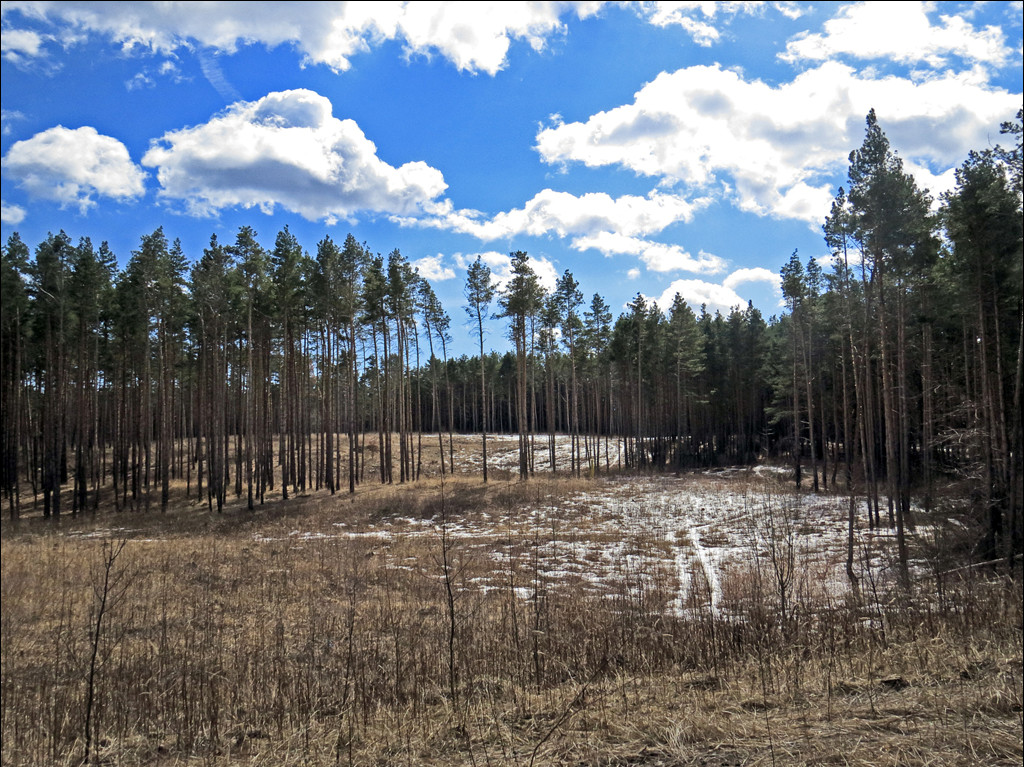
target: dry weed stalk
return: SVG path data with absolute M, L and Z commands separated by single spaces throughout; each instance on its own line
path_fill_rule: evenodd
M 208 518 L 210 526 L 137 532 L 105 558 L 114 587 L 118 573 L 133 574 L 99 612 L 91 581 L 81 577 L 96 560 L 96 541 L 64 534 L 8 535 L 3 539 L 2 758 L 4 765 L 71 763 L 87 748 L 90 760 L 120 764 L 372 764 L 693 764 L 711 758 L 745 764 L 810 764 L 837 760 L 866 765 L 886 754 L 892 764 L 1018 763 L 1021 752 L 1021 582 L 974 569 L 946 579 L 923 578 L 909 598 L 893 599 L 876 551 L 864 554 L 862 600 L 843 596 L 822 600 L 806 584 L 811 554 L 794 541 L 799 509 L 775 495 L 763 510 L 784 515 L 751 532 L 751 566 L 721 571 L 721 610 L 711 610 L 711 586 L 698 570 L 682 596 L 667 529 L 639 526 L 598 544 L 624 552 L 601 584 L 570 576 L 596 511 L 564 500 L 584 484 L 564 479 L 481 485 L 448 477 L 442 487 L 423 480 L 418 489 L 376 488 L 351 500 L 293 499 L 286 514 Z M 641 496 L 627 512 L 637 520 L 656 519 Z M 768 501 L 754 492 L 751 505 Z

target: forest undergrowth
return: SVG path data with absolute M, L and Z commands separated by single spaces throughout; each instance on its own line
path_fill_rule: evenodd
M 5 765 L 436 765 L 1019 765 L 1023 755 L 1021 574 L 967 566 L 937 556 L 939 537 L 952 535 L 959 525 L 921 514 L 913 540 L 911 588 L 899 587 L 886 530 L 857 530 L 857 590 L 842 580 L 844 498 L 798 493 L 773 473 L 732 472 L 582 479 L 538 476 L 527 482 L 436 477 L 404 486 L 362 486 L 354 496 L 314 493 L 249 512 L 232 508 L 218 515 L 182 504 L 165 514 L 106 513 L 48 524 L 4 523 L 2 546 L 2 760 Z

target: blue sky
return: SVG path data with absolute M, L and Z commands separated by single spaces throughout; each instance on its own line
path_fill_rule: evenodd
M 431 282 L 453 320 L 456 351 L 472 352 L 474 343 L 463 323 L 465 265 L 479 253 L 500 278 L 512 250 L 526 250 L 546 283 L 569 268 L 588 297 L 599 291 L 617 312 L 639 291 L 667 308 L 675 293 L 712 311 L 751 300 L 768 316 L 779 311 L 778 270 L 796 248 L 803 258 L 825 255 L 820 226 L 862 134 L 870 107 L 920 186 L 939 198 L 968 152 L 998 143 L 1000 122 L 1011 119 L 1022 104 L 1022 3 L 425 3 L 162 3 L 4 2 L 2 6 L 2 237 L 17 231 L 33 249 L 51 231 L 108 242 L 123 266 L 142 236 L 161 226 L 194 260 L 214 235 L 231 242 L 240 225 L 252 225 L 267 248 L 286 224 L 310 253 L 325 234 L 341 242 L 349 232 L 381 254 L 398 248 Z

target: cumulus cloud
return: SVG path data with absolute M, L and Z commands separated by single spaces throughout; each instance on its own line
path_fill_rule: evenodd
M 440 205 L 434 209 L 434 215 L 421 220 L 402 223 L 429 226 L 469 234 L 485 241 L 507 238 L 524 234 L 534 236 L 552 234 L 562 237 L 577 235 L 594 235 L 601 232 L 615 232 L 630 236 L 657 233 L 674 223 L 691 221 L 695 213 L 711 203 L 710 197 L 689 201 L 680 196 L 653 192 L 645 197 L 628 195 L 615 198 L 602 192 L 579 195 L 544 188 L 521 208 L 499 213 L 489 219 L 477 211 L 451 209 L 451 205 Z
M 492 251 L 479 254 L 458 254 L 454 256 L 456 263 L 461 269 L 465 269 L 476 260 L 478 255 L 484 264 L 490 268 L 493 281 L 498 291 L 504 290 L 511 278 L 511 255 Z M 531 256 L 528 263 L 537 276 L 540 284 L 548 292 L 554 292 L 559 275 L 553 263 L 548 258 Z
M 741 295 L 741 285 L 755 283 L 766 283 L 772 287 L 775 292 L 781 294 L 779 274 L 762 267 L 736 269 L 725 277 L 720 284 L 697 279 L 682 279 L 673 281 L 660 295 L 652 299 L 664 312 L 669 310 L 677 293 L 697 312 L 703 304 L 711 314 L 718 310 L 725 314 L 737 307 L 745 308 L 749 300 Z
M 456 278 L 455 270 L 444 264 L 444 259 L 443 255 L 439 254 L 434 256 L 428 256 L 412 261 L 412 265 L 422 277 L 430 281 L 441 281 Z
M 976 30 L 964 16 L 938 15 L 938 24 L 928 17 L 932 4 L 917 2 L 862 2 L 841 7 L 836 16 L 825 23 L 823 33 L 804 32 L 789 41 L 782 59 L 789 61 L 822 61 L 841 55 L 862 59 L 887 59 L 906 64 L 924 63 L 931 67 L 944 67 L 952 55 L 969 61 L 998 66 L 1006 64 L 1013 52 L 1006 44 L 1003 31 L 994 25 Z
M 0 41 L 0 54 L 5 60 L 14 64 L 22 64 L 41 55 L 43 51 L 44 37 L 32 30 L 10 28 L 4 29 Z
M 13 225 L 17 225 L 23 221 L 26 215 L 25 209 L 17 205 L 9 204 L 5 202 L 0 202 L 0 219 L 4 224 Z
M 940 204 L 942 194 L 953 191 L 956 186 L 955 167 L 950 167 L 940 173 L 933 173 L 929 167 L 920 162 L 904 158 L 904 171 L 912 175 L 920 189 L 927 190 L 932 199 L 933 208 L 937 209 Z
M 735 307 L 744 307 L 747 302 L 733 289 L 722 284 L 712 283 L 697 279 L 681 279 L 673 281 L 658 297 L 653 298 L 656 304 L 665 312 L 669 310 L 677 293 L 697 312 L 701 306 L 706 306 L 708 311 L 712 313 L 719 311 L 726 313 Z
M 723 286 L 734 291 L 739 285 L 746 283 L 759 282 L 765 282 L 777 289 L 779 288 L 780 280 L 779 274 L 763 267 L 757 267 L 755 268 L 743 268 L 736 270 L 726 277 L 723 282 Z
M 411 2 L 403 5 L 396 24 L 396 36 L 403 38 L 409 54 L 428 55 L 435 49 L 462 71 L 483 71 L 493 75 L 504 66 L 512 39 L 523 39 L 535 50 L 543 49 L 549 35 L 565 30 L 560 18 L 565 6 L 553 3 L 504 3 L 500 2 L 458 3 L 431 3 Z M 576 7 L 577 16 L 584 17 L 591 12 L 586 4 Z
M 2 161 L 3 171 L 34 198 L 52 200 L 64 206 L 77 206 L 82 213 L 95 204 L 96 195 L 123 200 L 137 198 L 144 193 L 145 173 L 131 161 L 127 148 L 115 138 L 100 134 L 90 126 L 73 129 L 57 126 L 13 145 Z
M 535 49 L 543 49 L 548 38 L 565 30 L 561 17 L 573 11 L 581 19 L 597 11 L 601 3 L 515 3 L 489 2 L 471 3 L 382 2 L 368 3 L 330 2 L 180 3 L 150 2 L 122 3 L 92 2 L 5 2 L 3 8 L 5 18 L 17 11 L 29 18 L 66 25 L 65 34 L 98 33 L 106 36 L 126 49 L 141 48 L 164 53 L 197 44 L 224 52 L 233 53 L 240 44 L 259 43 L 271 48 L 283 44 L 294 45 L 309 63 L 326 65 L 339 72 L 349 69 L 352 57 L 388 39 L 401 41 L 408 56 L 438 54 L 453 63 L 460 71 L 495 73 L 504 66 L 511 42 L 522 39 Z
M 161 198 L 180 201 L 192 215 L 212 215 L 225 207 L 257 207 L 269 214 L 278 205 L 311 220 L 325 220 L 331 223 L 361 211 L 413 216 L 447 188 L 441 172 L 418 160 L 394 167 L 377 158 L 375 146 L 354 121 L 333 118 L 330 100 L 312 91 L 302 89 L 272 93 L 254 102 L 237 102 L 205 124 L 166 133 L 144 154 L 143 164 L 157 169 Z
M 646 235 L 655 234 L 676 223 L 691 221 L 696 213 L 710 204 L 712 198 L 704 197 L 691 201 L 677 195 L 653 192 L 645 197 L 628 195 L 615 198 L 605 193 L 590 193 L 579 195 L 545 189 L 538 193 L 521 208 L 499 213 L 489 219 L 478 211 L 454 210 L 447 199 L 428 206 L 429 215 L 422 217 L 394 217 L 402 225 L 430 226 L 472 235 L 482 240 L 510 239 L 519 235 L 541 236 L 551 234 L 561 238 L 571 237 L 570 247 L 578 251 L 596 250 L 607 256 L 630 255 L 640 258 L 649 270 L 659 272 L 682 271 L 713 273 L 724 269 L 724 260 L 702 251 L 695 257 L 678 245 L 660 243 L 646 239 Z
M 572 243 L 573 248 L 579 251 L 595 249 L 607 256 L 620 255 L 631 255 L 641 258 L 648 270 L 656 272 L 687 271 L 701 273 L 716 273 L 724 268 L 725 262 L 717 256 L 702 251 L 695 257 L 678 245 L 660 243 L 612 232 L 602 232 L 595 235 L 577 238 Z
M 832 196 L 831 177 L 846 166 L 849 152 L 863 141 L 864 116 L 874 106 L 882 125 L 900 154 L 939 175 L 960 162 L 969 149 L 985 146 L 993 127 L 1019 107 L 1020 96 L 987 86 L 979 72 L 948 72 L 921 82 L 859 73 L 844 64 L 828 62 L 797 75 L 792 81 L 774 86 L 718 66 L 697 66 L 661 74 L 635 94 L 633 103 L 595 114 L 584 122 L 556 123 L 539 131 L 535 146 L 544 161 L 556 165 L 579 163 L 592 167 L 616 165 L 657 179 L 664 188 L 682 184 L 692 189 L 717 190 L 740 209 L 759 214 L 817 223 L 827 213 Z

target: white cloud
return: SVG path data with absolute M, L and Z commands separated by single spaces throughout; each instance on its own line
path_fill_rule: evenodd
M 937 209 L 941 202 L 941 194 L 955 189 L 956 183 L 955 173 L 957 168 L 951 167 L 938 174 L 933 174 L 928 167 L 921 163 L 904 158 L 904 171 L 912 175 L 920 189 L 927 190 L 932 198 L 933 208 Z
M 655 12 L 649 17 L 649 21 L 656 26 L 664 27 L 672 25 L 680 26 L 699 46 L 708 47 L 720 39 L 720 33 L 714 25 L 706 21 L 695 18 L 693 6 L 700 6 L 704 3 L 657 3 Z
M 779 289 L 780 277 L 778 273 L 772 271 L 762 267 L 754 268 L 742 268 L 735 271 L 728 275 L 723 282 L 723 287 L 734 290 L 738 286 L 745 283 L 758 282 L 764 282 L 769 284 L 774 288 Z
M 577 238 L 572 243 L 573 248 L 579 251 L 595 249 L 607 256 L 618 255 L 633 255 L 639 257 L 650 271 L 658 272 L 683 271 L 702 273 L 715 273 L 724 269 L 724 261 L 717 256 L 702 251 L 695 257 L 678 245 L 660 243 L 610 232 L 601 232 L 595 235 Z
M 479 256 L 483 263 L 489 267 L 492 273 L 492 279 L 498 291 L 504 290 L 511 278 L 511 259 L 510 255 L 493 251 L 470 255 L 458 254 L 454 257 L 457 265 L 465 270 Z M 548 258 L 530 256 L 529 264 L 538 278 L 539 283 L 549 293 L 554 291 L 559 275 L 553 263 Z
M 238 102 L 205 124 L 167 133 L 153 144 L 141 162 L 156 169 L 163 199 L 180 200 L 193 215 L 212 215 L 224 207 L 258 207 L 268 214 L 278 205 L 311 220 L 323 219 L 331 223 L 361 211 L 380 212 L 404 216 L 414 215 L 447 188 L 441 172 L 422 162 L 410 162 L 396 168 L 378 159 L 375 146 L 354 121 L 334 118 L 330 100 L 312 91 L 303 89 L 272 93 L 254 102 Z
M 9 28 L 4 30 L 0 39 L 0 52 L 4 59 L 14 64 L 21 64 L 42 54 L 44 38 L 39 34 L 30 30 Z
M 436 49 L 461 71 L 483 71 L 493 75 L 504 66 L 509 46 L 513 39 L 524 39 L 535 50 L 544 49 L 548 35 L 565 30 L 560 18 L 567 6 L 557 3 L 504 3 L 500 2 L 448 3 L 411 2 L 403 6 L 396 24 L 410 54 L 425 55 Z M 577 16 L 583 17 L 590 12 L 586 5 L 576 7 Z
M 747 302 L 731 288 L 724 285 L 695 279 L 674 280 L 659 296 L 653 299 L 665 313 L 669 310 L 677 293 L 697 312 L 702 305 L 706 305 L 708 311 L 713 314 L 716 310 L 726 313 L 735 307 L 745 307 Z
M 0 129 L 3 135 L 9 135 L 12 131 L 12 123 L 25 119 L 25 115 L 21 111 L 4 109 L 0 111 L 0 125 L 3 125 Z
M 158 77 L 166 77 L 178 84 L 187 80 L 182 74 L 176 63 L 169 58 L 160 62 L 156 67 L 144 67 L 125 82 L 125 86 L 128 91 L 156 87 Z M 204 54 L 200 52 L 200 60 L 202 61 Z M 240 100 L 240 96 L 230 100 Z
M 658 179 L 662 187 L 683 184 L 692 189 L 717 189 L 743 211 L 816 223 L 829 211 L 832 178 L 846 167 L 848 154 L 863 141 L 864 117 L 873 106 L 893 145 L 901 155 L 940 175 L 961 161 L 970 149 L 986 146 L 994 126 L 1019 109 L 1020 96 L 986 86 L 980 72 L 946 73 L 921 82 L 860 74 L 844 64 L 829 62 L 797 75 L 793 81 L 773 86 L 719 66 L 698 66 L 661 74 L 635 94 L 633 103 L 595 114 L 584 122 L 557 123 L 538 132 L 536 147 L 543 160 L 554 165 L 578 162 L 591 167 L 615 165 Z
M 126 90 L 131 91 L 154 87 L 156 82 L 145 72 L 139 72 L 125 82 Z
M 824 33 L 802 33 L 788 42 L 786 50 L 780 57 L 789 61 L 823 61 L 839 55 L 846 55 L 861 59 L 888 59 L 907 64 L 923 62 L 932 67 L 946 66 L 950 54 L 970 61 L 998 66 L 1005 65 L 1013 52 L 1006 44 L 1003 31 L 994 25 L 977 30 L 963 16 L 939 15 L 939 23 L 933 23 L 928 14 L 934 11 L 934 4 L 918 2 L 864 2 L 843 6 L 835 17 L 824 23 Z
M 17 225 L 23 221 L 26 215 L 25 209 L 17 205 L 9 204 L 5 202 L 0 202 L 0 221 L 5 224 L 12 225 Z
M 796 0 L 780 0 L 772 4 L 775 9 L 782 15 L 789 19 L 794 20 L 801 17 L 804 13 L 804 9 L 801 3 Z
M 115 138 L 99 134 L 94 128 L 87 126 L 75 129 L 57 126 L 14 144 L 3 159 L 3 172 L 11 177 L 33 197 L 59 202 L 62 206 L 75 205 L 83 212 L 95 204 L 94 195 L 126 200 L 141 196 L 144 192 L 145 173 L 131 161 L 127 148 Z
M 225 102 L 232 103 L 243 100 L 241 95 L 225 75 L 214 52 L 204 50 L 198 52 L 198 60 L 204 76 Z
M 521 208 L 499 213 L 488 219 L 478 211 L 452 210 L 449 202 L 434 208 L 434 215 L 425 219 L 401 223 L 428 226 L 470 234 L 486 242 L 524 234 L 534 236 L 554 234 L 560 237 L 575 235 L 595 235 L 602 232 L 616 232 L 625 235 L 646 235 L 659 232 L 674 223 L 691 221 L 695 213 L 710 204 L 711 198 L 701 198 L 691 202 L 680 196 L 653 192 L 645 197 L 626 195 L 616 198 L 602 192 L 577 195 L 546 189 L 539 192 Z
M 826 253 L 821 255 L 813 256 L 816 262 L 825 272 L 836 264 L 838 264 L 841 260 L 837 255 L 830 253 Z M 778 292 L 781 297 L 781 279 L 778 288 Z M 784 307 L 784 301 L 779 303 Z
M 700 46 L 707 47 L 719 41 L 722 34 L 715 23 L 717 17 L 721 19 L 720 24 L 727 24 L 731 17 L 740 14 L 756 14 L 762 12 L 767 3 L 754 1 L 713 2 L 709 0 L 664 0 L 659 2 L 650 2 L 641 4 L 641 10 L 651 24 L 661 27 L 679 26 Z M 777 10 L 788 16 L 793 12 L 792 7 L 784 4 L 775 4 Z
M 456 274 L 453 268 L 444 265 L 444 259 L 443 255 L 439 254 L 434 256 L 427 256 L 413 261 L 412 265 L 422 277 L 430 281 L 441 281 L 455 278 Z
M 401 40 L 408 55 L 429 55 L 435 52 L 452 62 L 460 71 L 495 73 L 504 66 L 509 47 L 514 40 L 524 40 L 535 49 L 543 48 L 551 35 L 563 32 L 562 16 L 573 11 L 581 19 L 597 11 L 599 3 L 519 3 L 489 2 L 471 3 L 384 2 L 364 3 L 339 2 L 179 3 L 151 2 L 117 3 L 95 2 L 4 2 L 3 11 L 5 18 L 16 11 L 30 18 L 68 25 L 70 35 L 86 32 L 104 34 L 128 50 L 139 47 L 165 53 L 196 44 L 231 53 L 241 44 L 260 43 L 270 48 L 283 44 L 295 45 L 309 63 L 326 65 L 339 72 L 349 69 L 352 57 L 383 41 Z
M 741 285 L 753 283 L 766 283 L 781 295 L 779 274 L 762 267 L 736 269 L 732 272 L 719 284 L 697 279 L 675 280 L 654 300 L 663 311 L 669 311 L 677 292 L 687 302 L 694 311 L 699 311 L 702 305 L 706 305 L 709 312 L 721 311 L 724 315 L 736 307 L 745 308 L 749 300 L 738 293 Z

